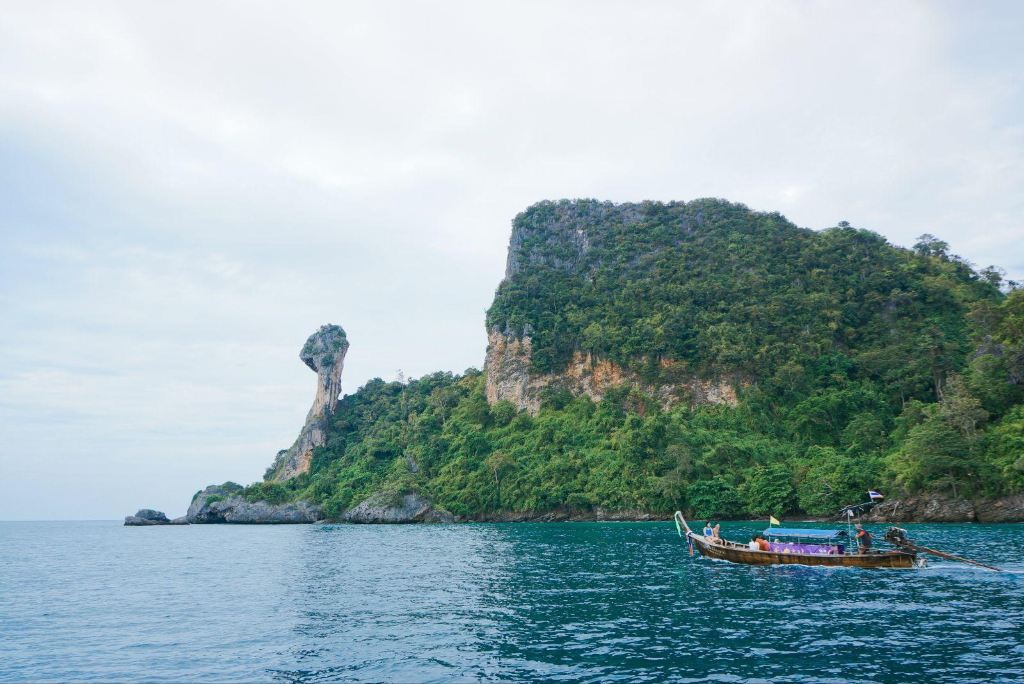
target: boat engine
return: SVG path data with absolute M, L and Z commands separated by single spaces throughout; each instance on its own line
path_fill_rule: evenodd
M 897 527 L 891 527 L 885 533 L 884 538 L 886 541 L 898 547 L 902 547 L 907 545 L 910 543 L 905 529 Z

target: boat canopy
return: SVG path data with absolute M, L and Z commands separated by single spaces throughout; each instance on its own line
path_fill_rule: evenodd
M 764 536 L 781 537 L 799 537 L 826 540 L 843 538 L 847 536 L 846 531 L 842 530 L 808 529 L 790 528 L 770 527 L 763 532 Z

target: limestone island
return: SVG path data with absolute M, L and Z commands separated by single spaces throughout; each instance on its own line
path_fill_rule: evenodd
M 909 250 L 845 222 L 823 230 L 800 229 L 777 212 L 758 212 L 721 199 L 617 204 L 592 200 L 544 201 L 514 218 L 505 272 L 487 314 L 483 371 L 436 372 L 407 382 L 375 380 L 342 397 L 342 376 L 349 340 L 341 325 L 325 325 L 308 337 L 298 356 L 318 376 L 315 398 L 294 444 L 279 452 L 260 483 L 211 485 L 196 493 L 182 519 L 144 508 L 124 521 L 130 526 L 214 523 L 385 523 L 549 520 L 668 520 L 677 508 L 697 519 L 828 517 L 875 489 L 888 495 L 870 514 L 878 521 L 1023 521 L 1024 509 L 1024 291 L 993 266 L 977 270 L 933 235 L 922 235 Z

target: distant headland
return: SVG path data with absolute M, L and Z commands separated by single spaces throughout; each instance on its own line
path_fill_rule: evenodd
M 877 488 L 890 495 L 869 519 L 899 521 L 1022 521 L 1024 515 L 1024 292 L 993 268 L 975 269 L 935 236 L 923 235 L 911 250 L 891 245 L 878 234 L 842 223 L 819 232 L 796 227 L 780 214 L 757 212 L 722 199 L 701 199 L 688 202 L 617 204 L 592 200 L 540 202 L 514 218 L 505 273 L 485 318 L 488 340 L 483 371 L 439 372 L 406 382 L 373 381 L 341 398 L 348 335 L 340 325 L 324 325 L 307 339 L 298 356 L 318 377 L 313 404 L 293 446 L 279 452 L 260 483 L 211 485 L 195 494 L 186 515 L 173 521 L 148 508 L 126 518 L 125 525 L 219 523 L 406 522 L 669 519 L 676 508 L 701 518 L 828 516 Z

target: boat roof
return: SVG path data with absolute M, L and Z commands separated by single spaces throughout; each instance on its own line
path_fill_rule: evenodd
M 776 537 L 799 537 L 821 539 L 831 539 L 848 536 L 845 530 L 841 530 L 787 528 L 775 527 L 770 527 L 764 531 L 764 535 Z

